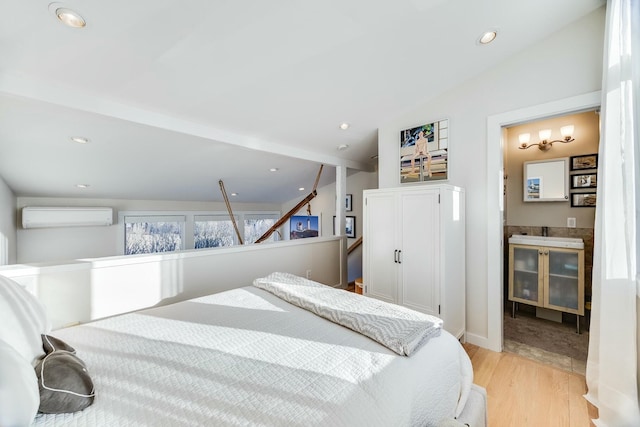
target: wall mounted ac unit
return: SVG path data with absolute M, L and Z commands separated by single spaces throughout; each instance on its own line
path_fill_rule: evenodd
M 112 225 L 113 221 L 113 212 L 112 208 L 98 207 L 24 207 L 22 210 L 22 224 L 23 228 L 63 227 L 88 226 L 105 226 Z

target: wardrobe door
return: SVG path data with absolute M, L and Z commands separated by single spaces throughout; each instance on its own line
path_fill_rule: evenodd
M 363 237 L 364 263 L 363 268 L 364 294 L 376 298 L 389 302 L 397 303 L 397 296 L 398 265 L 397 260 L 399 252 L 396 236 L 396 224 L 398 220 L 397 203 L 396 193 L 375 192 L 370 194 L 365 194 L 364 224 Z
M 398 223 L 400 227 L 401 250 L 400 257 L 399 304 L 428 314 L 439 315 L 440 295 L 440 241 L 439 190 L 426 190 L 419 192 L 406 192 L 400 194 L 400 201 L 402 216 Z

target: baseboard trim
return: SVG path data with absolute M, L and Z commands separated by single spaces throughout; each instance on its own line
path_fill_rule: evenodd
M 465 335 L 466 342 L 484 348 L 494 351 L 498 352 L 502 352 L 502 348 L 493 348 L 489 339 L 486 337 L 471 333 L 467 331 Z

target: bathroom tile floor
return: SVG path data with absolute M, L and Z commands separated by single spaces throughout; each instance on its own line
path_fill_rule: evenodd
M 538 318 L 534 314 L 523 311 L 517 312 L 516 318 L 512 318 L 510 311 L 505 311 L 503 320 L 504 330 L 504 340 L 503 347 L 505 351 L 517 354 L 555 367 L 559 369 L 585 375 L 589 333 L 583 326 L 580 334 L 576 333 L 575 324 L 570 322 L 560 323 Z
M 579 360 L 571 357 L 551 352 L 529 345 L 510 340 L 505 339 L 503 347 L 504 351 L 516 354 L 557 368 L 566 371 L 585 375 L 586 367 L 586 361 Z

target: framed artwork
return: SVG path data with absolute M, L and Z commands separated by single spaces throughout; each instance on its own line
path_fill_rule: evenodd
M 439 121 L 429 122 L 419 126 L 400 131 L 400 184 L 410 183 L 448 180 L 448 141 L 449 123 L 447 118 Z
M 577 170 L 596 169 L 597 165 L 598 155 L 594 153 L 594 154 L 583 155 L 577 156 L 570 156 L 570 170 Z
M 526 179 L 526 187 L 525 200 L 535 199 L 539 199 L 541 191 L 542 179 L 541 177 L 531 177 Z
M 355 216 L 346 216 L 345 219 L 345 235 L 350 238 L 355 238 L 356 236 L 356 220 Z M 334 226 L 333 228 L 333 232 L 334 236 L 336 234 L 335 229 L 336 231 L 336 216 L 333 217 L 333 222 Z
M 346 197 L 345 209 L 347 212 L 351 212 L 352 210 L 352 194 L 347 194 Z
M 318 216 L 292 216 L 290 219 L 290 239 L 296 239 L 314 237 L 318 237 L 320 234 L 320 230 L 319 226 L 320 222 Z
M 573 193 L 571 196 L 571 207 L 596 207 L 596 192 L 590 192 L 588 193 Z
M 590 173 L 588 174 L 579 174 L 571 176 L 571 189 L 586 188 L 597 188 L 597 173 Z

